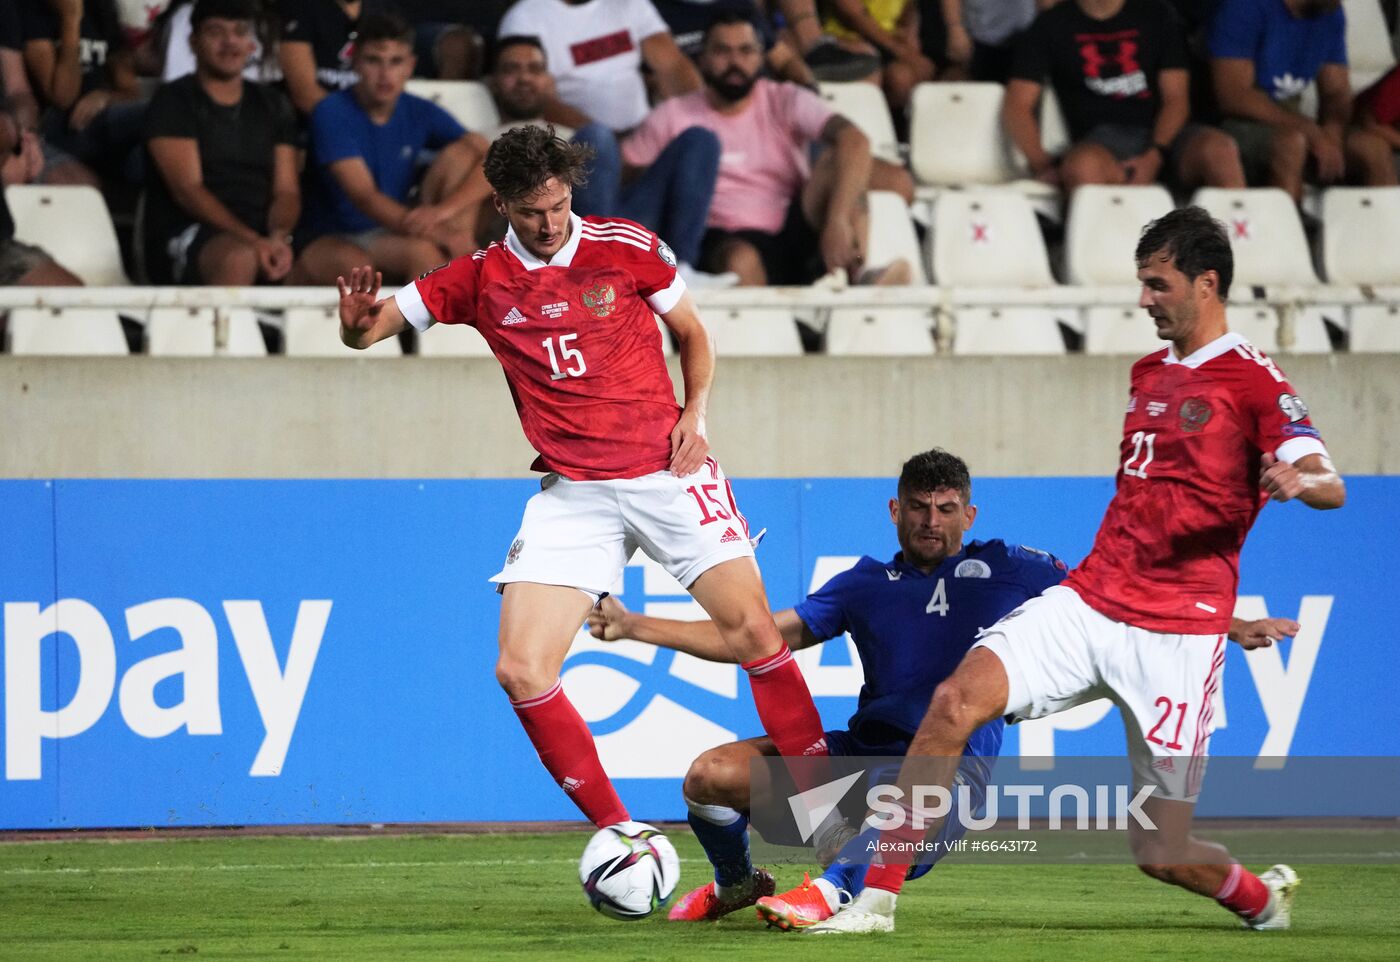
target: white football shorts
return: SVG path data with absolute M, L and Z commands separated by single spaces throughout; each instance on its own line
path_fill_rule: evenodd
M 731 486 L 714 458 L 708 458 L 699 471 L 681 479 L 664 470 L 633 479 L 574 481 L 555 475 L 545 476 L 540 493 L 529 498 L 519 530 L 508 551 L 503 569 L 489 580 L 498 584 L 526 582 L 575 587 L 598 598 L 619 581 L 623 568 L 639 547 L 687 589 L 707 570 L 730 559 L 754 556 L 746 521 L 737 506 Z
M 1222 679 L 1227 636 L 1157 633 L 1112 620 L 1089 606 L 1071 587 L 1055 586 L 1016 609 L 985 632 L 973 647 L 985 647 L 1000 657 L 1009 679 L 1009 695 L 1005 713 L 1017 720 L 1041 718 L 1105 696 L 1113 701 L 1121 711 L 1136 787 L 1155 786 L 1154 796 L 1193 802 L 1199 794 L 1213 722 L 1214 702 Z

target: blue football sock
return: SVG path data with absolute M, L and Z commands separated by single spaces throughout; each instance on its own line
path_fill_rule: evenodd
M 704 805 L 685 799 L 689 810 L 688 821 L 715 870 L 715 881 L 718 887 L 735 887 L 745 884 L 753 874 L 753 866 L 750 857 L 747 829 L 748 819 L 744 813 L 724 806 Z

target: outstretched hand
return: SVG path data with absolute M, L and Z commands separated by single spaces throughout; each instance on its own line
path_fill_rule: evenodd
M 336 277 L 340 296 L 339 309 L 341 323 L 347 330 L 362 331 L 368 330 L 374 323 L 373 307 L 377 303 L 378 295 L 382 282 L 382 273 L 367 266 L 352 269 L 348 283 L 343 276 Z

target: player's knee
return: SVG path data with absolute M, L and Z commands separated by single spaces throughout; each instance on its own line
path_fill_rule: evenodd
M 503 654 L 498 660 L 496 667 L 496 678 L 501 687 L 512 700 L 518 701 L 536 696 L 548 690 L 554 683 L 557 676 L 544 667 L 524 660 Z
M 966 739 L 981 722 L 970 694 L 956 678 L 948 678 L 937 686 L 930 704 L 928 715 L 941 731 Z
M 683 784 L 684 797 L 696 803 L 708 805 L 733 805 L 735 793 L 740 778 L 736 778 L 735 768 L 728 754 L 718 749 L 712 749 L 703 753 L 693 761 L 686 774 Z

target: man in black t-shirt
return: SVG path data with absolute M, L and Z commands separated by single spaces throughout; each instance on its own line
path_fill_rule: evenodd
M 1002 120 L 1010 138 L 1024 154 L 1036 179 L 1061 184 L 1069 192 L 1084 184 L 1149 184 L 1163 179 L 1184 190 L 1205 186 L 1241 188 L 1246 185 L 1235 141 L 1217 129 L 1190 123 L 1187 60 L 1183 30 L 1166 0 L 1067 0 L 1041 13 L 1018 42 L 1004 101 Z M 1036 104 L 1047 81 L 1059 100 L 1073 144 L 1058 161 L 1045 150 L 1035 112 Z
M 283 32 L 279 47 L 279 55 L 288 94 L 300 115 L 308 117 L 317 104 L 330 93 L 352 87 L 359 79 L 352 66 L 357 22 L 367 13 L 393 7 L 392 0 L 281 0 Z
M 197 0 L 192 13 L 190 42 L 197 62 L 195 72 L 163 85 L 153 97 L 145 122 L 148 157 L 145 246 L 147 272 L 156 283 L 244 286 L 261 281 L 280 283 L 291 273 L 294 258 L 289 237 L 301 211 L 296 167 L 295 124 L 289 107 L 279 92 L 241 77 L 254 43 L 253 0 Z

